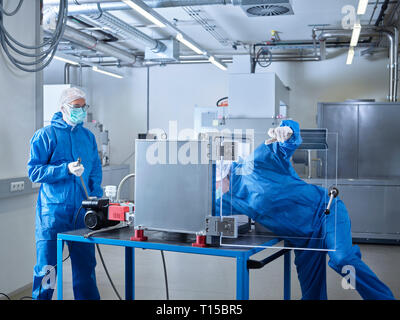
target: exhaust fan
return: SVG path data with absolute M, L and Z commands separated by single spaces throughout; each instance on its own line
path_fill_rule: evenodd
M 258 0 L 260 1 L 254 0 L 241 0 L 241 8 L 243 9 L 247 16 L 252 17 L 274 16 L 287 15 L 292 15 L 294 14 L 292 6 L 289 0 Z

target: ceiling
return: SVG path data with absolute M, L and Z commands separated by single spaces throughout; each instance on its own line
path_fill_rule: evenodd
M 266 17 L 248 17 L 240 6 L 228 5 L 214 5 L 190 7 L 159 8 L 155 10 L 171 22 L 176 23 L 177 27 L 197 42 L 202 47 L 215 53 L 236 52 L 232 47 L 233 42 L 248 43 L 255 43 L 270 40 L 272 30 L 278 31 L 281 40 L 311 40 L 311 31 L 314 26 L 326 26 L 333 27 L 340 26 L 343 18 L 342 8 L 347 5 L 351 5 L 357 8 L 358 0 L 291 0 L 294 15 L 290 15 Z M 137 27 L 142 31 L 155 38 L 160 39 L 168 38 L 168 34 L 153 26 L 148 27 L 148 22 L 130 10 L 128 11 L 112 11 L 111 13 L 128 23 Z M 190 8 L 203 17 L 214 30 L 216 37 L 209 33 L 187 13 Z M 361 24 L 368 24 L 376 2 L 372 0 L 369 4 L 366 14 L 361 19 Z M 382 2 L 378 2 L 378 6 L 375 12 L 373 22 L 378 16 Z M 239 46 L 238 52 L 245 50 Z

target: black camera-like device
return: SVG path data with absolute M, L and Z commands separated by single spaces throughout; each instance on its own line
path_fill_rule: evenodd
M 96 230 L 117 225 L 121 221 L 114 221 L 108 219 L 108 211 L 110 204 L 108 199 L 93 199 L 87 200 L 82 201 L 82 208 L 86 209 L 86 213 L 84 217 L 84 222 L 87 228 L 92 230 Z

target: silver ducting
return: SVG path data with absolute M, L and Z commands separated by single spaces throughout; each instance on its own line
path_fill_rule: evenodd
M 194 6 L 217 5 L 231 5 L 243 7 L 243 10 L 247 10 L 251 8 L 256 8 L 269 12 L 268 8 L 273 9 L 273 7 L 290 7 L 290 2 L 287 0 L 143 0 L 144 3 L 151 8 L 166 8 L 173 7 Z M 121 10 L 130 10 L 131 8 L 126 4 L 122 2 L 113 0 L 109 0 L 102 2 L 91 0 L 68 0 L 69 6 L 68 10 L 71 15 L 87 14 L 94 13 L 94 10 L 98 10 L 98 5 L 102 11 Z M 44 5 L 59 6 L 59 0 L 44 0 Z M 293 12 L 291 8 L 289 13 L 284 14 L 292 14 Z
M 242 1 L 237 0 L 181 0 L 144 0 L 143 2 L 150 7 L 154 8 L 171 7 L 176 7 L 188 5 L 217 5 L 242 2 Z M 99 0 L 68 0 L 68 4 L 71 5 L 96 4 L 100 2 Z M 44 0 L 44 5 L 50 5 L 55 6 L 59 5 L 59 0 Z M 121 0 L 107 0 L 100 3 L 102 4 L 102 5 L 108 2 L 121 2 Z
M 134 63 L 136 59 L 135 55 L 129 53 L 129 52 L 116 48 L 101 41 L 83 32 L 74 29 L 66 25 L 66 27 L 63 38 L 64 38 L 73 42 L 76 42 L 89 48 L 110 56 L 114 57 L 125 62 Z
M 96 38 L 85 33 L 77 30 L 67 25 L 64 32 L 63 38 L 76 43 L 82 46 L 98 51 L 102 53 L 116 58 L 125 62 L 133 63 L 136 61 L 136 57 L 128 52 L 114 47 L 101 41 Z M 44 15 L 43 22 L 43 27 L 45 31 L 50 32 L 54 32 L 55 28 L 55 23 L 57 15 L 56 10 L 47 10 Z
M 388 99 L 391 103 L 397 101 L 398 81 L 398 50 L 399 40 L 398 29 L 395 27 L 391 28 L 394 30 L 382 29 L 374 27 L 369 27 L 365 26 L 362 30 L 359 37 L 370 37 L 382 35 L 386 36 L 389 42 L 389 58 L 390 62 L 389 67 L 389 92 Z M 332 38 L 344 37 L 349 38 L 352 36 L 352 30 L 336 29 L 322 29 L 314 28 L 313 31 L 313 38 L 317 31 L 322 31 L 318 38 L 320 42 L 321 46 L 321 56 L 325 55 L 324 51 L 325 49 L 327 39 Z
M 114 33 L 126 40 L 132 40 L 140 43 L 155 53 L 157 53 L 165 51 L 166 47 L 162 42 L 155 40 L 149 36 L 126 23 L 110 14 L 106 12 L 98 12 L 96 16 L 96 14 L 86 15 L 92 22 L 98 26 L 105 27 L 103 26 L 109 27 L 112 31 Z

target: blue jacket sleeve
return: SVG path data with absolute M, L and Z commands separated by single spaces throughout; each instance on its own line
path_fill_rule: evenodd
M 283 120 L 280 125 L 280 127 L 287 126 L 291 128 L 293 132 L 291 138 L 284 142 L 283 143 L 279 142 L 274 143 L 273 150 L 274 148 L 274 152 L 285 159 L 290 159 L 297 148 L 301 145 L 302 141 L 299 124 L 295 121 L 291 120 Z
M 101 187 L 102 179 L 102 167 L 100 159 L 98 155 L 98 150 L 96 141 L 93 135 L 92 138 L 93 150 L 94 158 L 92 166 L 92 169 L 89 175 L 89 181 L 88 179 L 89 187 L 89 192 L 90 196 L 101 197 L 103 196 L 103 191 Z
M 34 135 L 31 140 L 30 147 L 30 158 L 28 162 L 28 175 L 31 181 L 35 183 L 55 183 L 69 176 L 68 163 L 63 163 L 58 165 L 54 165 L 48 164 L 52 154 L 51 140 L 47 134 L 41 130 L 38 130 Z

